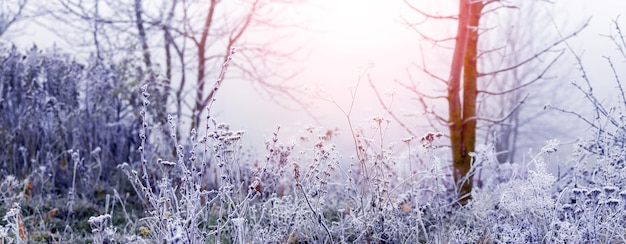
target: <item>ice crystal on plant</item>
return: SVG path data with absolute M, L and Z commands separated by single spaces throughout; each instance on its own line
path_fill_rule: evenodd
M 555 153 L 560 143 L 561 142 L 557 139 L 553 139 L 546 141 L 546 145 L 541 149 L 542 152 L 547 153 Z

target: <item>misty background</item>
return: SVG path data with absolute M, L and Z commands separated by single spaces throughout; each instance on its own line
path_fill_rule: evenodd
M 354 110 L 351 116 L 352 124 L 367 131 L 371 126 L 373 116 L 380 116 L 390 120 L 385 140 L 390 143 L 411 136 L 385 112 L 367 79 L 369 75 L 386 103 L 393 101 L 391 109 L 405 121 L 418 137 L 434 129 L 447 133 L 447 128 L 432 129 L 426 115 L 414 96 L 395 81 L 404 82 L 415 81 L 420 84 L 419 89 L 429 95 L 441 90 L 429 76 L 420 73 L 416 65 L 425 60 L 431 70 L 438 71 L 445 79 L 450 52 L 435 47 L 404 22 L 419 21 L 420 17 L 402 1 L 370 0 L 366 1 L 336 0 L 318 1 L 298 1 L 277 9 L 277 23 L 288 27 L 246 32 L 244 36 L 245 40 L 267 40 L 278 49 L 294 51 L 288 61 L 275 68 L 277 73 L 295 74 L 284 80 L 273 80 L 298 91 L 299 104 L 283 97 L 274 100 L 276 94 L 264 90 L 263 86 L 242 78 L 234 71 L 229 71 L 217 95 L 211 113 L 217 121 L 229 124 L 234 130 L 245 130 L 244 147 L 259 151 L 263 150 L 263 142 L 270 137 L 277 124 L 281 125 L 280 137 L 297 139 L 310 126 L 337 129 L 339 133 L 335 140 L 345 155 L 355 154 L 348 121 L 340 109 L 348 109 L 354 97 Z M 565 1 L 534 1 L 531 11 L 523 8 L 504 11 L 482 23 L 487 26 L 506 27 L 517 22 L 522 37 L 534 40 L 537 46 L 548 45 L 558 38 L 559 32 L 566 33 L 575 29 L 590 18 L 589 25 L 577 36 L 567 41 L 573 50 L 580 55 L 597 94 L 607 103 L 616 102 L 618 94 L 614 93 L 615 80 L 603 56 L 611 56 L 619 52 L 606 36 L 615 32 L 612 20 L 624 23 L 619 16 L 626 8 L 626 2 L 614 0 L 593 1 L 569 0 Z M 520 109 L 520 113 L 540 118 L 526 123 L 517 143 L 521 151 L 542 147 L 545 140 L 556 138 L 567 144 L 584 135 L 586 126 L 574 117 L 544 107 L 548 104 L 586 113 L 593 110 L 582 101 L 585 96 L 575 90 L 570 83 L 579 79 L 580 75 L 573 55 L 568 50 L 549 71 L 549 79 L 539 81 L 523 92 L 531 95 Z M 61 8 L 52 1 L 28 1 L 20 19 L 11 25 L 0 38 L 4 45 L 15 45 L 23 51 L 35 45 L 43 49 L 56 48 L 76 56 L 79 61 L 85 61 L 94 51 L 90 34 L 58 18 L 63 18 L 63 12 L 51 13 Z M 410 1 L 413 5 L 442 15 L 455 13 L 456 2 Z M 435 23 L 423 24 L 421 31 L 434 36 L 454 36 L 455 23 Z M 123 46 L 139 45 L 133 41 L 134 30 L 129 30 L 126 36 L 120 35 L 111 41 Z M 146 1 L 144 8 L 147 13 L 156 13 L 163 7 L 156 2 Z M 8 0 L 0 4 L 3 12 L 10 12 L 21 0 Z M 149 31 L 147 36 L 150 43 L 158 43 L 161 36 Z M 241 53 L 234 53 L 234 63 L 247 62 Z M 496 135 L 476 139 L 478 143 L 491 143 Z M 238 1 L 225 3 L 233 11 L 238 11 Z M 208 75 L 209 87 L 217 75 L 213 69 Z M 432 103 L 434 109 L 445 109 L 445 104 Z M 156 60 L 164 55 L 161 51 L 153 51 Z M 163 73 L 163 64 L 157 62 L 157 72 Z M 180 126 L 189 128 L 190 122 L 183 119 Z M 493 36 L 494 43 L 498 43 L 502 37 Z M 523 152 L 517 154 L 518 160 L 523 160 Z M 102 10 L 104 15 L 116 15 Z M 193 99 L 192 92 L 185 99 Z M 174 70 L 174 77 L 181 75 Z M 395 150 L 404 150 L 401 145 Z M 194 91 L 190 85 L 186 90 Z M 615 60 L 616 65 L 624 62 Z

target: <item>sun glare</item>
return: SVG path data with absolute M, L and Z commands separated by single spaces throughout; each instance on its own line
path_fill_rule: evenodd
M 351 0 L 339 0 L 329 3 L 327 12 L 321 21 L 322 29 L 332 32 L 333 39 L 337 42 L 344 44 L 348 44 L 353 45 L 370 41 L 381 38 L 376 32 L 380 32 L 380 29 L 391 23 L 390 21 L 394 14 L 389 5 L 379 0 L 367 0 L 363 1 Z
M 330 67 L 333 76 L 326 77 L 331 80 L 327 82 L 333 85 L 333 90 L 341 90 L 339 83 L 350 86 L 354 86 L 354 82 L 362 68 L 368 66 L 371 62 L 375 67 L 372 72 L 386 71 L 388 75 L 398 72 L 388 70 L 386 66 L 407 67 L 406 61 L 412 49 L 407 42 L 414 40 L 413 36 L 407 38 L 408 34 L 413 34 L 400 23 L 402 5 L 400 1 L 366 0 L 327 0 L 323 6 L 318 19 L 314 20 L 315 24 L 321 31 L 314 36 L 315 54 L 321 59 L 311 61 L 322 66 Z M 350 77 L 343 76 L 339 73 L 346 73 Z M 333 56 L 333 60 L 328 60 L 329 55 Z

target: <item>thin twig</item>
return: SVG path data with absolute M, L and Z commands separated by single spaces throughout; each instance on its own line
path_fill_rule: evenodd
M 479 73 L 479 77 L 486 76 L 495 75 L 499 73 L 508 71 L 516 69 L 526 64 L 544 54 L 552 50 L 556 46 L 562 43 L 566 43 L 567 40 L 575 36 L 588 26 L 590 19 L 588 19 L 584 24 L 575 31 L 568 35 L 561 38 L 561 39 L 556 41 L 551 45 L 536 53 L 532 56 L 516 64 L 509 67 L 498 70 L 483 73 Z
M 564 53 L 564 50 L 560 52 L 558 56 L 553 59 L 543 70 L 537 77 L 523 84 L 507 90 L 498 92 L 495 92 L 483 90 L 480 90 L 477 92 L 492 95 L 501 95 L 508 94 L 515 91 L 519 90 L 528 86 L 543 78 L 544 78 L 544 76 Z
M 317 220 L 318 224 L 320 224 L 324 229 L 327 233 L 330 240 L 330 243 L 333 243 L 333 240 L 332 235 L 330 231 L 326 225 L 323 220 L 323 216 L 315 211 L 310 202 L 305 191 L 300 183 L 297 183 L 297 187 L 301 190 L 305 200 L 308 206 L 315 216 Z
M 371 75 L 368 75 L 368 79 L 370 86 L 374 91 L 378 99 L 379 103 L 392 118 L 403 128 L 407 131 L 410 135 L 415 136 L 415 133 L 411 130 L 409 129 L 407 125 L 402 122 L 393 112 L 390 107 L 387 106 L 382 99 L 378 90 L 374 84 L 370 76 Z

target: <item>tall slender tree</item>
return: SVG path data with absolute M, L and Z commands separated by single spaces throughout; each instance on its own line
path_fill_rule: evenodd
M 447 118 L 436 111 L 427 111 L 441 125 L 447 127 L 450 144 L 452 160 L 452 173 L 458 195 L 459 202 L 466 203 L 471 197 L 473 182 L 472 160 L 471 153 L 475 151 L 478 123 L 483 122 L 489 124 L 498 124 L 512 116 L 523 103 L 525 99 L 520 100 L 510 108 L 508 113 L 499 118 L 491 118 L 483 116 L 479 113 L 479 95 L 491 95 L 495 96 L 509 94 L 538 81 L 543 79 L 543 75 L 562 55 L 564 51 L 555 49 L 560 44 L 573 37 L 586 26 L 587 22 L 567 36 L 563 36 L 540 49 L 527 53 L 518 53 L 519 58 L 516 62 L 504 67 L 481 67 L 481 59 L 494 58 L 490 54 L 499 54 L 507 44 L 500 46 L 489 46 L 481 45 L 481 36 L 492 31 L 506 34 L 505 27 L 498 27 L 486 28 L 484 21 L 491 14 L 507 11 L 519 11 L 519 6 L 512 1 L 496 0 L 491 1 L 477 0 L 458 0 L 458 14 L 447 16 L 430 14 L 417 7 L 415 3 L 404 0 L 408 7 L 427 20 L 415 24 L 406 19 L 406 24 L 413 28 L 425 40 L 440 48 L 444 42 L 454 42 L 452 49 L 452 56 L 449 66 L 448 78 L 442 78 L 422 64 L 421 71 L 430 77 L 443 83 L 446 89 L 445 95 L 433 96 L 418 90 L 415 84 L 400 83 L 401 85 L 420 97 L 419 100 L 425 108 L 430 107 L 428 103 L 433 101 L 443 99 L 447 104 Z M 481 81 L 504 73 L 513 72 L 531 63 L 540 63 L 546 58 L 551 61 L 544 64 L 544 68 L 536 71 L 537 76 L 531 76 L 505 91 L 493 92 L 481 88 L 487 87 Z M 456 21 L 456 36 L 441 39 L 433 38 L 423 33 L 419 26 L 429 20 L 446 21 Z M 483 106 L 500 106 L 495 104 Z M 495 70 L 484 70 L 491 68 Z

